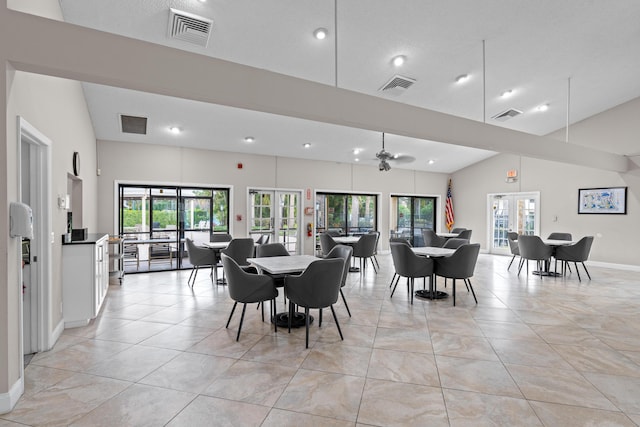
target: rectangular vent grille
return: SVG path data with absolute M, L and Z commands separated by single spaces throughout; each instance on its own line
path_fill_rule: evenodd
M 496 115 L 492 116 L 492 119 L 499 121 L 505 121 L 511 118 L 519 115 L 523 112 L 516 109 L 509 109 L 507 110 L 502 112 Z
M 398 75 L 395 75 L 386 83 L 378 90 L 381 91 L 386 92 L 394 95 L 398 95 L 402 93 L 417 81 L 414 79 Z
M 140 117 L 124 115 L 120 115 L 121 121 L 121 129 L 123 133 L 127 133 L 147 135 L 147 117 Z
M 213 21 L 209 19 L 185 12 L 170 8 L 170 15 L 168 31 L 170 38 L 177 39 L 201 46 L 206 47 L 208 43 Z

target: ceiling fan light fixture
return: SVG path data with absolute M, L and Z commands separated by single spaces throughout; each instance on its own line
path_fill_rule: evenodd
M 389 171 L 391 168 L 390 164 L 385 160 L 381 160 L 379 164 L 379 171 Z

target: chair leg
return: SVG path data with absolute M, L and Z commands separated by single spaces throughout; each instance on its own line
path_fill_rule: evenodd
M 239 341 L 239 338 L 241 330 L 246 309 L 246 303 L 244 303 L 240 322 L 237 335 L 236 341 Z
M 452 290 L 453 302 L 453 306 L 457 305 L 456 304 L 456 280 L 454 277 L 453 281 Z
M 229 317 L 226 326 L 227 329 L 228 327 L 231 319 L 233 315 L 237 305 L 238 303 L 236 302 L 238 301 L 234 302 L 234 306 L 233 306 Z
M 192 278 L 194 283 L 195 281 L 194 277 L 193 279 L 195 268 L 196 267 L 192 268 L 190 275 L 188 279 L 188 285 L 192 287 Z
M 397 275 L 398 274 L 394 272 L 394 274 L 390 283 L 389 287 L 390 289 L 393 285 L 393 283 Z
M 580 282 L 581 282 L 581 278 L 577 264 L 577 262 L 574 262 L 575 268 L 576 268 L 576 272 L 578 276 Z
M 411 304 L 413 304 L 414 294 L 414 278 L 411 278 L 410 281 L 410 298 Z
M 585 271 L 586 272 L 589 279 L 590 281 L 591 279 L 590 275 L 584 263 L 585 262 L 581 262 L 582 265 Z M 577 265 L 576 268 L 577 270 Z
M 288 324 L 288 332 L 291 333 L 291 328 L 292 320 L 294 313 L 293 308 L 293 304 L 291 303 L 289 303 L 289 307 Z
M 465 279 L 465 280 L 468 286 L 468 288 L 470 288 L 474 298 L 476 304 L 478 303 L 473 287 L 469 278 Z
M 264 302 L 260 302 L 262 303 L 259 303 L 259 307 L 260 306 L 262 310 L 261 311 L 262 322 L 264 322 Z
M 524 262 L 524 257 L 522 260 L 521 258 L 521 263 L 519 265 L 518 272 L 518 276 L 520 275 L 521 271 L 522 268 L 525 261 Z
M 322 308 L 320 308 L 319 311 L 319 318 L 318 327 L 321 328 L 322 322 Z
M 274 332 L 277 333 L 277 321 L 276 317 L 277 313 L 276 306 L 276 298 L 273 298 L 271 301 L 271 305 L 272 309 L 269 311 L 272 312 L 272 316 L 271 319 L 273 319 L 274 327 Z
M 330 306 L 333 316 L 334 320 L 338 329 L 341 340 L 344 340 L 338 320 L 334 310 L 333 305 Z
M 340 293 L 343 301 L 348 313 L 349 317 L 351 317 L 351 315 L 350 310 L 344 295 L 342 289 L 340 289 Z
M 372 258 L 369 258 L 369 262 L 370 261 L 375 273 L 377 274 L 378 272 L 378 270 L 374 261 L 373 260 L 374 257 L 370 257 Z
M 511 260 L 511 262 L 510 262 L 508 267 L 507 270 L 509 270 L 512 264 L 515 259 L 516 255 L 514 255 Z
M 309 308 L 307 307 L 305 307 L 305 314 L 306 332 L 306 348 L 308 348 L 309 340 Z
M 393 295 L 399 282 L 400 277 L 401 276 L 397 275 L 395 284 L 392 291 L 390 298 L 392 298 Z

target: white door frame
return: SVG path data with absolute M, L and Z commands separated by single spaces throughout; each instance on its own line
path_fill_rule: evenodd
M 524 197 L 533 197 L 536 201 L 536 213 L 534 223 L 535 234 L 539 234 L 540 226 L 540 191 L 528 191 L 526 192 L 494 193 L 489 193 L 487 196 L 487 235 L 486 248 L 489 253 L 504 254 L 510 254 L 510 251 L 508 247 L 503 251 L 498 250 L 493 248 L 493 239 L 494 237 L 492 203 L 495 197 L 509 197 L 513 198 Z M 509 226 L 511 227 L 514 225 L 510 223 Z
M 31 159 L 30 176 L 32 180 L 32 203 L 34 222 L 34 238 L 31 242 L 31 259 L 37 261 L 31 263 L 32 281 L 31 311 L 34 315 L 36 321 L 32 323 L 32 334 L 35 338 L 35 351 L 42 351 L 50 349 L 54 342 L 51 332 L 52 305 L 51 300 L 52 261 L 52 200 L 52 166 L 51 159 L 52 141 L 21 117 L 17 116 L 18 152 L 18 194 L 22 195 L 22 142 L 30 144 Z M 23 343 L 22 318 L 23 314 L 22 299 L 20 297 L 20 353 L 23 353 Z M 22 282 L 22 269 L 20 268 L 20 279 Z

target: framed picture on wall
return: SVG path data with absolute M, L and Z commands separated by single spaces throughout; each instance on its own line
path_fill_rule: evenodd
M 627 187 L 611 187 L 609 188 L 597 188 L 579 189 L 579 199 L 578 214 L 627 214 L 626 207 Z

